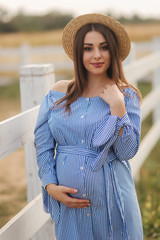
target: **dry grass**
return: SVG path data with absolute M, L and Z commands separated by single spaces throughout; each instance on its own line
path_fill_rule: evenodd
M 27 204 L 26 193 L 26 188 L 25 165 L 24 150 L 25 149 L 21 148 L 16 151 L 0 161 L 0 228 L 6 223 L 16 214 Z M 19 87 L 19 83 L 15 83 L 7 87 L 0 87 L 0 122 L 15 115 L 21 112 L 20 100 Z
M 0 180 L 1 184 L 0 191 L 0 228 L 6 223 L 15 215 L 27 204 L 26 193 L 27 189 L 26 189 L 25 166 L 24 154 L 24 150 L 25 149 L 21 148 L 7 157 L 1 160 L 0 163 Z
M 125 28 L 127 31 L 130 37 L 130 38 L 133 42 L 136 41 L 148 41 L 152 40 L 153 37 L 160 36 L 160 23 L 156 23 L 154 24 L 140 24 L 130 25 L 126 25 Z
M 0 163 L 0 219 L 0 227 L 1 227 L 6 223 L 16 214 L 27 204 L 26 195 L 26 186 L 25 167 L 24 150 L 25 149 L 21 148 L 7 157 L 1 160 Z M 20 102 L 18 97 L 12 97 L 11 91 L 10 90 L 11 97 L 7 98 L 8 94 L 3 88 L 4 95 L 2 98 L 2 92 L 0 92 L 1 94 L 0 103 L 0 121 L 2 121 L 17 114 L 21 112 L 20 106 Z
M 3 47 L 15 47 L 20 45 L 25 42 L 26 42 L 32 46 L 43 45 L 54 45 L 61 44 L 62 30 L 56 30 L 52 31 L 41 32 L 29 33 L 10 33 L 0 34 L 0 46 Z
M 13 47 L 18 46 L 25 42 L 28 42 L 31 46 L 42 45 L 52 45 L 61 44 L 62 30 L 55 30 L 51 31 L 42 32 L 28 33 L 14 33 L 0 34 L 0 46 L 3 47 Z M 131 40 L 134 41 L 145 41 L 150 40 L 155 36 L 160 36 L 160 23 L 156 23 L 152 24 L 145 24 L 125 25 L 126 30 L 129 34 Z
M 25 42 L 27 42 L 30 46 L 57 45 L 61 44 L 62 30 L 56 30 L 52 31 L 41 32 L 29 33 L 14 33 L 0 34 L 0 47 L 13 47 L 20 46 Z M 158 24 L 143 24 L 129 25 L 125 25 L 126 30 L 129 34 L 131 41 L 150 41 L 153 37 L 158 36 L 160 36 L 160 24 L 156 23 Z M 44 54 L 42 55 L 37 56 L 32 54 L 31 56 L 30 54 L 30 63 L 51 63 L 65 61 L 67 57 L 67 56 L 62 54 L 62 55 L 53 54 L 49 56 Z M 0 57 L 0 64 L 20 64 L 21 62 L 21 57 L 19 56 L 12 56 L 8 55 L 7 57 L 1 56 Z M 1 72 L 1 77 L 6 75 L 10 78 L 9 74 L 6 74 Z M 58 79 L 60 79 L 62 74 L 62 73 L 58 74 Z M 16 75 L 18 75 L 18 71 L 17 70 Z M 141 54 L 140 56 L 136 56 L 138 57 L 142 57 Z
M 0 121 L 6 120 L 6 119 L 14 116 L 15 115 L 20 113 L 21 112 L 21 108 L 19 99 L 4 99 L 0 98 Z

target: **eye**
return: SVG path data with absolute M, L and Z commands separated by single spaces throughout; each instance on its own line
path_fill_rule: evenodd
M 104 45 L 106 46 L 102 46 L 101 49 L 104 50 L 108 50 L 108 48 L 109 50 L 108 45 Z
M 91 51 L 93 49 L 90 47 L 84 47 L 84 51 Z

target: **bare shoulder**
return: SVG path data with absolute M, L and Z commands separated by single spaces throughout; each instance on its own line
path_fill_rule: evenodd
M 60 80 L 56 82 L 52 88 L 52 90 L 56 91 L 63 92 L 65 93 L 67 89 L 68 85 L 72 80 Z

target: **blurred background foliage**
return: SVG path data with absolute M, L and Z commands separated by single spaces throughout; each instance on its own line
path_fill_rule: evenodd
M 44 15 L 28 15 L 23 12 L 24 11 L 19 11 L 15 16 L 9 17 L 9 13 L 4 9 L 0 8 L 0 32 L 25 32 L 42 31 L 46 31 L 56 29 L 61 29 L 73 18 L 73 14 L 64 14 L 60 12 L 54 11 L 52 11 Z
M 70 13 L 68 14 L 57 11 L 51 11 L 46 14 L 40 15 L 29 15 L 22 11 L 22 10 L 16 13 L 16 15 L 11 17 L 9 13 L 6 9 L 2 8 L 0 8 L 0 32 L 21 32 L 46 31 L 60 29 L 64 28 L 65 25 L 73 18 L 73 14 Z M 116 16 L 111 12 L 106 12 L 106 14 L 111 16 L 115 18 L 123 24 L 143 24 L 156 23 L 160 23 L 160 19 L 154 18 L 143 18 L 138 15 L 139 14 L 134 14 L 130 17 L 125 17 L 127 16 L 122 15 L 118 17 Z
M 160 183 L 159 179 L 160 173 L 160 140 L 159 140 L 145 161 L 141 169 L 140 170 L 138 180 L 136 183 L 136 189 L 142 216 L 144 233 L 144 240 L 153 240 L 155 239 L 160 240 L 160 193 L 159 195 L 160 189 Z M 141 139 L 142 141 L 145 135 L 151 127 L 153 123 L 152 118 L 152 113 L 142 122 Z M 141 91 L 143 98 L 152 90 L 152 86 L 151 82 L 139 82 L 138 85 L 138 89 Z

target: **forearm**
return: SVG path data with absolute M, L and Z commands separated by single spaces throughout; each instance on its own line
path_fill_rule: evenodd
M 120 117 L 121 118 L 125 115 L 126 111 L 125 104 L 123 100 L 122 102 L 120 102 L 114 105 L 110 105 L 110 107 L 111 115 L 115 115 Z
M 123 102 L 118 105 L 114 106 L 110 106 L 111 114 L 111 115 L 115 115 L 120 117 L 121 118 L 126 114 L 126 110 L 124 102 Z M 120 135 L 118 136 L 121 136 L 123 131 L 123 127 L 121 127 L 121 128 L 118 134 Z

